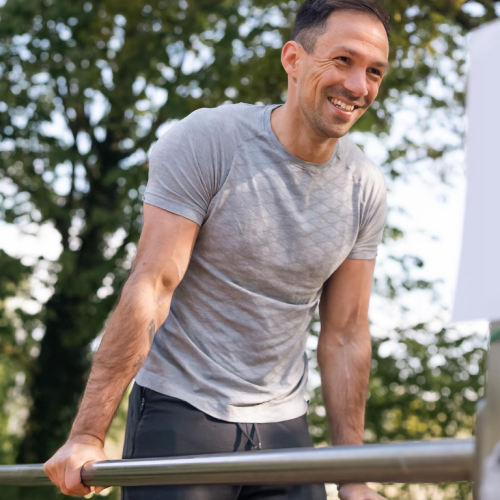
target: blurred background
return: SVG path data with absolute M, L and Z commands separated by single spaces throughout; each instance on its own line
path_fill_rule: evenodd
M 170 125 L 198 108 L 241 102 L 267 104 L 286 101 L 286 75 L 280 63 L 281 47 L 289 38 L 299 3 L 294 1 L 234 0 L 0 0 L 0 464 L 45 462 L 64 441 L 69 432 L 104 325 L 130 270 L 141 228 L 142 195 L 147 179 L 147 155 L 155 141 Z M 448 324 L 458 264 L 465 189 L 464 163 L 465 97 L 468 66 L 468 34 L 471 29 L 500 16 L 500 0 L 425 0 L 413 1 L 385 0 L 392 19 L 390 69 L 376 101 L 349 135 L 384 172 L 388 184 L 390 211 L 384 242 L 379 252 L 371 309 L 373 356 L 365 438 L 367 443 L 472 436 L 476 402 L 483 394 L 487 323 Z M 471 499 L 469 483 L 437 485 L 372 485 L 390 499 L 435 500 Z M 308 347 L 311 355 L 310 416 L 311 432 L 317 445 L 327 445 L 329 439 L 315 359 L 318 322 L 314 323 Z M 127 401 L 124 397 L 105 446 L 110 458 L 120 458 Z M 1 498 L 41 500 L 63 497 L 53 488 L 4 488 Z M 102 492 L 110 498 L 119 499 L 118 488 Z M 335 487 L 329 487 L 330 498 L 337 498 Z

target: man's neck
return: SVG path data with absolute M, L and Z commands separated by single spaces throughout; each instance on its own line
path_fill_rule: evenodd
M 318 163 L 323 163 L 329 160 L 337 143 L 338 138 L 321 138 L 311 130 L 299 110 L 292 109 L 286 104 L 273 110 L 271 114 L 271 127 L 281 144 L 291 153 L 297 157 L 309 162 Z

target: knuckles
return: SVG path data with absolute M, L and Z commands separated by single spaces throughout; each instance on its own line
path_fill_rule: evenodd
M 103 454 L 94 449 L 90 449 L 86 446 L 81 447 L 74 444 L 67 444 L 57 451 L 48 461 L 43 464 L 43 469 L 45 473 L 56 487 L 64 494 L 70 496 L 82 496 L 90 493 L 91 489 L 81 483 L 81 469 L 86 462 L 107 459 Z

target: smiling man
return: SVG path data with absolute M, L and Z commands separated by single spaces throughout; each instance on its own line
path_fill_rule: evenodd
M 102 449 L 105 435 L 127 384 L 136 376 L 129 403 L 124 458 L 172 456 L 312 446 L 306 419 L 307 358 L 305 348 L 312 317 L 319 303 L 321 329 L 317 351 L 325 404 L 333 444 L 363 444 L 365 402 L 371 359 L 368 307 L 376 256 L 386 219 L 386 191 L 383 175 L 345 135 L 375 99 L 388 65 L 388 16 L 376 0 L 307 0 L 298 12 L 292 39 L 282 47 L 282 64 L 288 76 L 288 93 L 285 105 L 256 106 L 243 103 L 196 111 L 163 134 L 151 152 L 149 179 L 144 198 L 144 225 L 133 269 L 110 320 L 95 359 L 83 399 L 67 442 L 45 465 L 45 472 L 64 493 L 77 496 L 91 492 L 80 480 L 81 467 L 86 462 L 107 459 Z M 263 500 L 325 500 L 324 485 L 262 486 L 233 485 L 124 487 L 122 500 Z M 363 484 L 341 484 L 341 500 L 379 500 L 383 498 Z

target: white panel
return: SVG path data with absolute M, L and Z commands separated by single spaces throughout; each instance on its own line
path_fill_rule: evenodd
M 468 126 L 466 156 L 467 160 L 467 195 L 461 258 L 452 321 L 465 321 L 483 319 L 494 321 L 500 319 L 500 20 L 496 20 L 474 31 L 471 36 L 471 63 L 467 95 L 467 110 Z

